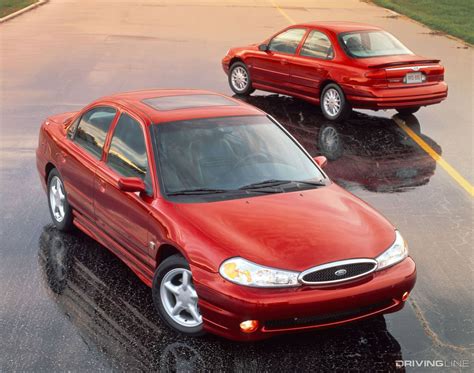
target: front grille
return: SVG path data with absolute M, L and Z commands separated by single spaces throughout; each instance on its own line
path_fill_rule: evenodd
M 366 273 L 370 273 L 375 267 L 375 263 L 371 262 L 361 262 L 363 263 L 342 264 L 333 266 L 328 268 L 318 269 L 317 268 L 313 271 L 306 274 L 302 277 L 302 281 L 310 283 L 316 283 L 338 281 L 348 279 L 362 275 Z M 337 271 L 346 271 L 344 274 L 336 275 Z
M 289 319 L 273 320 L 265 322 L 265 328 L 269 330 L 290 328 L 294 327 L 313 326 L 341 321 L 368 314 L 385 309 L 394 304 L 393 301 L 390 300 L 363 307 L 328 314 L 324 314 L 315 316 L 297 317 Z

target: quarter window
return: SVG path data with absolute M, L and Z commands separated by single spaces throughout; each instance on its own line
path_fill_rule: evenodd
M 295 29 L 290 29 L 281 33 L 273 38 L 270 43 L 268 49 L 271 51 L 280 52 L 290 54 L 294 54 L 306 31 L 305 29 L 301 29 L 293 28 Z
M 302 56 L 312 57 L 322 59 L 332 59 L 334 56 L 333 48 L 330 41 L 324 33 L 314 30 L 310 32 L 301 49 L 300 54 Z
M 145 140 L 141 125 L 137 121 L 127 114 L 123 113 L 120 117 L 115 128 L 107 158 L 107 162 L 108 166 L 124 177 L 138 177 L 144 180 L 148 192 L 151 192 L 151 187 L 148 163 Z
M 103 148 L 108 131 L 117 111 L 110 107 L 97 107 L 85 113 L 81 118 L 73 137 L 73 141 L 90 153 L 99 160 L 101 157 Z

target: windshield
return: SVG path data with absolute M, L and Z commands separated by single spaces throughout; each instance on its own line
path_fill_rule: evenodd
M 187 120 L 154 125 L 152 131 L 155 147 L 158 153 L 157 160 L 159 178 L 164 193 L 170 195 L 182 192 L 195 192 L 193 193 L 238 191 L 284 184 L 281 181 L 320 181 L 325 178 L 313 162 L 283 130 L 266 116 L 241 116 Z
M 339 36 L 339 40 L 343 48 L 346 52 L 349 55 L 356 58 L 363 58 L 385 56 L 414 54 L 392 35 L 384 31 L 357 31 L 342 34 Z

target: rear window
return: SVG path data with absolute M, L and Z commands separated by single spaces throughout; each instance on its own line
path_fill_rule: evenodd
M 146 99 L 141 101 L 156 110 L 165 111 L 192 108 L 219 106 L 236 106 L 237 103 L 223 96 L 210 94 L 195 94 L 193 95 L 184 95 L 168 96 Z
M 355 32 L 350 32 L 339 35 L 339 40 L 342 47 L 349 56 L 357 58 L 364 58 L 385 56 L 414 54 L 392 35 L 384 31 L 357 31 Z

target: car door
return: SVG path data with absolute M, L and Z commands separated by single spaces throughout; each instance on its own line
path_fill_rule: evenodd
M 112 249 L 121 248 L 117 254 L 133 267 L 143 272 L 144 266 L 150 268 L 153 263 L 148 255 L 148 243 L 150 228 L 150 210 L 153 199 L 153 189 L 151 179 L 151 170 L 149 166 L 150 154 L 146 144 L 144 126 L 138 118 L 127 112 L 122 111 L 111 133 L 110 143 L 107 147 L 105 158 L 97 167 L 94 184 L 94 207 L 97 224 L 113 242 Z M 137 193 L 121 191 L 118 185 L 119 178 L 138 177 L 144 181 L 147 192 Z
M 255 54 L 249 62 L 250 73 L 254 82 L 272 86 L 284 88 L 288 87 L 289 83 L 290 63 L 295 54 L 302 39 L 306 32 L 306 28 L 292 28 L 282 32 L 271 39 L 269 43 L 267 51 L 260 51 Z
M 326 34 L 318 30 L 311 30 L 304 41 L 299 51 L 298 55 L 293 58 L 290 65 L 290 80 L 292 88 L 298 92 L 305 95 L 310 94 L 315 97 L 319 97 L 319 89 L 321 82 L 327 78 L 333 64 L 334 53 L 334 49 L 330 40 Z
M 70 125 L 67 132 L 67 139 L 65 142 L 67 149 L 62 149 L 58 155 L 59 162 L 57 166 L 62 176 L 66 190 L 68 194 L 68 200 L 77 212 L 92 221 L 94 219 L 93 202 L 93 181 L 97 164 L 102 157 L 103 149 L 106 137 L 117 113 L 115 108 L 108 106 L 97 106 L 87 110 Z

